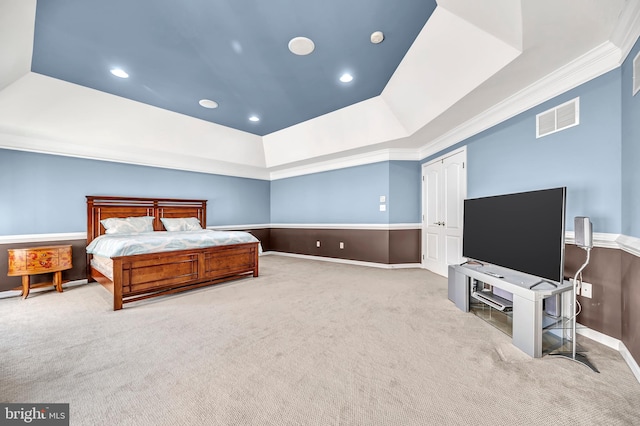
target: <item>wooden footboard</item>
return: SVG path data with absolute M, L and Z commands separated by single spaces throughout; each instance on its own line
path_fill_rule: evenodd
M 137 301 L 153 297 L 175 293 L 248 276 L 257 277 L 259 272 L 258 255 L 258 242 L 205 248 L 117 257 L 113 259 L 113 281 L 108 280 L 100 273 L 92 269 L 92 277 L 113 292 L 113 310 L 122 309 L 124 303 Z

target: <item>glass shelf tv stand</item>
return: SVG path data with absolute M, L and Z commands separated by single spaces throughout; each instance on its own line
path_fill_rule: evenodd
M 570 325 L 567 319 L 562 314 L 569 311 L 566 307 L 570 302 L 572 285 L 568 280 L 561 284 L 542 281 L 537 277 L 493 265 L 464 264 L 449 266 L 448 285 L 448 297 L 457 307 L 465 312 L 472 312 L 494 326 L 512 337 L 512 343 L 531 357 L 538 358 L 552 351 L 557 350 L 567 343 L 566 327 Z

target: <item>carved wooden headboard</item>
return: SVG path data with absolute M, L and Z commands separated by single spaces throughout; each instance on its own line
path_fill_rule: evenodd
M 103 196 L 87 196 L 87 244 L 97 237 L 106 232 L 100 221 L 104 219 L 116 217 L 121 218 L 141 216 L 154 216 L 154 230 L 159 231 L 165 230 L 160 218 L 173 218 L 196 217 L 200 222 L 202 227 L 206 229 L 206 210 L 207 200 L 170 199 Z

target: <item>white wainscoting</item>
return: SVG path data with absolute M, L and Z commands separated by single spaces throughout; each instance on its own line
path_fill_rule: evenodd
M 377 224 L 364 224 L 360 223 L 340 224 L 314 223 L 283 224 L 278 223 L 265 224 L 223 225 L 208 226 L 207 229 L 217 230 L 234 229 L 258 229 L 279 228 L 302 229 L 353 229 L 376 230 L 388 230 L 421 229 L 421 223 Z M 593 233 L 594 247 L 621 249 L 640 258 L 640 238 L 618 234 L 606 233 Z M 86 232 L 72 232 L 70 233 L 32 234 L 0 236 L 0 245 L 5 244 L 35 242 L 66 241 L 86 239 Z M 574 231 L 566 231 L 565 236 L 565 244 L 574 244 Z

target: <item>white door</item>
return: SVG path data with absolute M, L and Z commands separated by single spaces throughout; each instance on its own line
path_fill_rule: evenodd
M 431 162 L 423 166 L 423 212 L 422 235 L 422 266 L 440 275 L 447 276 L 448 270 L 448 265 L 462 263 L 463 207 L 463 201 L 466 197 L 466 151 L 464 149 Z

